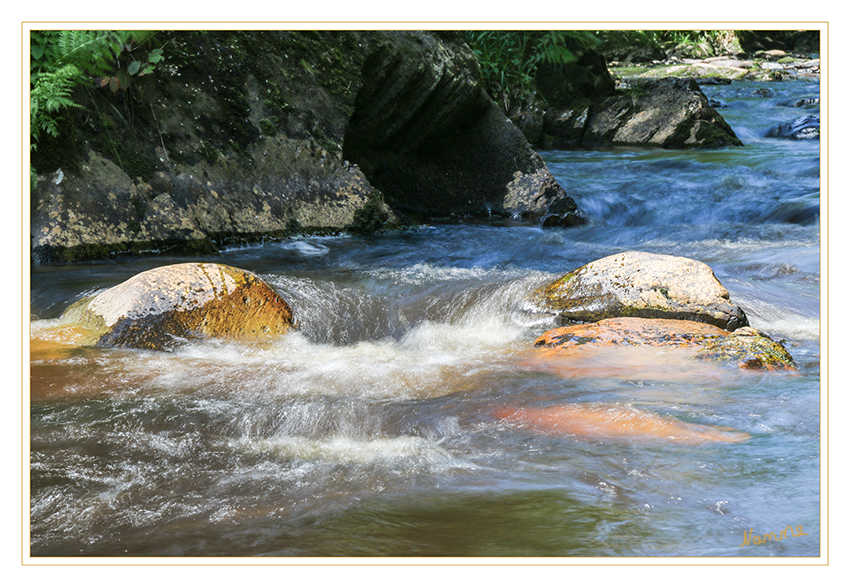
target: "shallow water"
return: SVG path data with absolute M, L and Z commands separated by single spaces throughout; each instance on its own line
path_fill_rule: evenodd
M 771 125 L 800 116 L 801 110 L 778 105 L 789 98 L 817 95 L 819 85 L 799 82 L 705 87 L 704 92 L 728 105 L 721 111 L 747 146 L 713 151 L 608 150 L 542 153 L 551 170 L 591 220 L 585 227 L 546 230 L 520 224 L 431 226 L 378 237 L 309 238 L 229 249 L 211 260 L 258 272 L 293 305 L 300 331 L 261 345 L 200 341 L 167 353 L 51 344 L 56 319 L 71 302 L 152 267 L 190 259 L 171 257 L 124 259 L 32 269 L 31 436 L 31 554 L 35 556 L 640 556 L 818 556 L 820 549 L 819 144 L 761 138 Z M 659 351 L 586 358 L 580 363 L 540 359 L 531 344 L 555 322 L 524 303 L 531 290 L 589 261 L 627 249 L 688 256 L 708 263 L 755 327 L 786 343 L 801 373 L 750 373 L 710 366 L 695 368 Z M 569 404 L 627 407 L 699 425 L 727 427 L 751 435 L 745 442 L 684 445 L 655 440 L 546 434 L 499 418 L 500 408 L 545 408 Z M 746 532 L 778 534 L 789 525 L 806 535 L 741 547 Z

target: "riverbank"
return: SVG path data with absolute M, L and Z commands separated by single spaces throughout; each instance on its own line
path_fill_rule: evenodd
M 610 62 L 608 66 L 613 76 L 621 82 L 620 87 L 628 85 L 628 79 L 653 79 L 669 77 L 684 78 L 693 78 L 704 83 L 724 83 L 719 80 L 732 81 L 816 81 L 820 79 L 820 58 L 807 55 L 792 55 L 780 50 L 758 52 L 750 57 L 731 55 L 724 55 L 702 58 L 680 58 L 676 57 L 649 63 L 626 63 L 615 61 Z

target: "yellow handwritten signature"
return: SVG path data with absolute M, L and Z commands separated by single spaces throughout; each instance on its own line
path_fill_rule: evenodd
M 778 534 L 774 533 L 767 533 L 761 536 L 757 535 L 753 535 L 753 528 L 750 528 L 749 533 L 745 530 L 744 535 L 744 542 L 739 546 L 742 547 L 752 544 L 756 545 L 765 544 L 771 541 L 780 541 L 788 537 L 796 537 L 807 536 L 808 534 L 804 532 L 802 525 L 797 525 L 796 529 L 789 525 Z

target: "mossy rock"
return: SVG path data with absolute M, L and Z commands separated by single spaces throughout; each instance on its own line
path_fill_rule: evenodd
M 691 320 L 714 325 L 729 331 L 748 324 L 744 310 L 731 303 L 729 294 L 706 264 L 688 258 L 642 252 L 624 252 L 589 263 L 538 289 L 531 296 L 530 301 L 543 309 L 558 314 L 565 322 L 592 322 L 615 317 L 634 317 Z
M 224 265 L 209 263 L 185 263 L 156 268 L 139 274 L 122 283 L 73 305 L 63 314 L 63 322 L 80 324 L 89 330 L 91 343 L 100 346 L 167 350 L 184 341 L 207 338 L 221 338 L 241 340 L 255 340 L 282 335 L 294 327 L 292 311 L 286 301 L 272 288 L 254 273 Z
M 780 342 L 774 341 L 766 335 L 748 327 L 739 329 L 727 336 L 707 341 L 697 353 L 694 358 L 708 361 L 735 362 L 740 368 L 771 371 L 794 371 L 798 368 L 792 357 Z

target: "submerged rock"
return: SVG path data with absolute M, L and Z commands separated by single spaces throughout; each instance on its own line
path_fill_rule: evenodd
M 781 124 L 769 130 L 766 136 L 768 137 L 789 139 L 794 140 L 819 140 L 820 136 L 820 116 L 801 116 L 793 121 Z
M 165 351 L 181 340 L 214 337 L 248 340 L 283 334 L 294 326 L 292 312 L 288 304 L 274 289 L 253 273 L 229 266 L 210 263 L 185 263 L 156 268 L 141 273 L 91 298 L 84 299 L 70 307 L 63 316 L 64 323 L 80 323 L 90 330 L 93 343 L 99 346 L 129 347 Z
M 573 436 L 579 439 L 594 439 L 669 442 L 680 444 L 699 444 L 705 442 L 741 442 L 750 438 L 749 434 L 727 428 L 691 423 L 628 406 L 613 404 L 581 404 L 577 403 L 539 408 L 504 408 L 496 411 L 495 416 L 508 422 L 546 434 Z
M 749 324 L 744 311 L 731 303 L 728 291 L 720 284 L 710 267 L 698 261 L 682 257 L 641 252 L 624 252 L 589 263 L 538 289 L 531 296 L 530 301 L 570 322 L 592 322 L 620 316 L 689 320 L 711 324 L 730 331 Z

